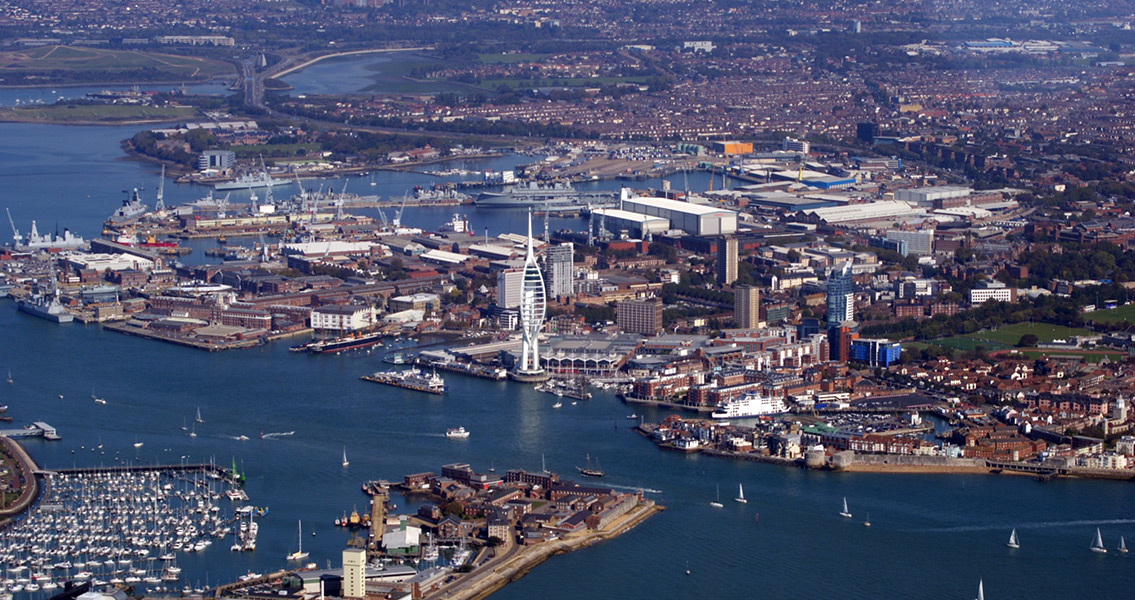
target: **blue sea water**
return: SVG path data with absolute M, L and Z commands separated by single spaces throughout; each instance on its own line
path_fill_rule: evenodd
M 1127 483 L 1065 480 L 1042 483 L 1015 476 L 829 474 L 662 451 L 630 430 L 632 410 L 653 421 L 667 413 L 627 407 L 604 391 L 590 401 L 552 409 L 555 398 L 520 385 L 448 376 L 451 392 L 439 397 L 362 382 L 358 376 L 385 368 L 378 352 L 320 356 L 289 354 L 285 342 L 240 352 L 206 353 L 117 334 L 95 326 L 52 324 L 17 312 L 10 301 L 0 299 L 0 372 L 11 370 L 15 384 L 0 384 L 0 404 L 7 404 L 17 427 L 39 419 L 58 427 L 63 442 L 28 441 L 30 454 L 44 467 L 111 465 L 115 462 L 234 461 L 247 472 L 251 504 L 269 508 L 255 553 L 232 554 L 223 543 L 181 558 L 184 580 L 203 585 L 280 567 L 295 544 L 295 521 L 304 520 L 305 548 L 318 564 L 337 563 L 348 536 L 331 521 L 368 503 L 359 486 L 371 478 L 391 479 L 461 461 L 480 469 L 547 468 L 570 476 L 588 453 L 609 473 L 603 483 L 627 489 L 643 488 L 668 509 L 618 539 L 552 559 L 493 595 L 500 599 L 743 597 L 972 598 L 980 578 L 989 598 L 1129 597 L 1134 559 L 1113 552 L 1100 556 L 1087 550 L 1097 526 L 1112 549 L 1121 534 L 1135 541 L 1135 496 Z M 0 124 L 0 199 L 24 232 L 31 219 L 94 236 L 129 187 L 142 186 L 151 202 L 158 169 L 126 159 L 118 144 L 136 128 Z M 368 178 L 352 178 L 348 191 L 395 195 L 437 179 L 429 176 L 379 172 L 372 193 Z M 522 231 L 524 211 L 480 211 L 463 207 L 478 232 Z M 406 209 L 405 224 L 433 228 L 456 209 Z M 206 189 L 166 183 L 167 203 L 196 200 Z M 477 169 L 504 168 L 531 158 L 512 157 L 469 163 Z M 200 407 L 204 421 L 191 439 L 179 428 Z M 460 425 L 473 432 L 467 440 L 445 439 L 444 430 Z M 854 520 L 837 516 L 843 496 L 848 497 Z M 1022 548 L 1010 551 L 1004 544 L 1015 526 Z M 418 501 L 394 496 L 400 510 L 412 510 Z M 743 483 L 748 505 L 731 501 Z M 100 407 L 89 400 L 92 388 L 108 402 Z M 291 432 L 295 435 L 260 439 L 259 433 Z M 719 487 L 724 508 L 710 508 Z M 88 451 L 102 442 L 106 455 Z M 351 465 L 339 464 L 345 447 Z M 552 228 L 579 222 L 565 218 Z M 199 249 L 186 260 L 203 260 Z M 861 525 L 869 512 L 872 528 Z

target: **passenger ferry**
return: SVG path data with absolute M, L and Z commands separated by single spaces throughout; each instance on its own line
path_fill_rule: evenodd
M 764 396 L 756 392 L 748 392 L 740 397 L 719 403 L 711 414 L 711 418 L 720 419 L 755 417 L 778 414 L 788 412 L 788 407 L 781 398 Z

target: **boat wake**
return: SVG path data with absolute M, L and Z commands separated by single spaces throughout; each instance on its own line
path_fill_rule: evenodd
M 1051 521 L 1045 522 L 1025 523 L 1014 525 L 1018 529 L 1036 529 L 1070 527 L 1135 524 L 1135 519 L 1102 519 L 1096 520 Z M 976 525 L 936 528 L 920 530 L 927 532 L 957 532 L 980 531 L 999 531 L 1005 529 L 1004 523 L 998 524 Z
M 284 432 L 262 433 L 260 436 L 261 439 L 276 439 L 280 438 L 294 435 L 295 431 L 290 431 L 288 432 Z
M 631 486 L 609 485 L 603 485 L 600 487 L 607 487 L 609 488 L 636 492 L 641 489 L 644 493 L 661 494 L 662 492 L 661 490 L 651 489 L 651 488 Z

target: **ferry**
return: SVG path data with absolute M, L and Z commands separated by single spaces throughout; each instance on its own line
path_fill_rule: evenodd
M 378 372 L 360 378 L 364 380 L 407 389 L 440 395 L 446 392 L 447 388 L 444 379 L 435 373 L 427 375 L 415 368 L 403 371 L 396 371 Z
M 457 438 L 461 439 L 470 437 L 470 432 L 468 431 L 462 426 L 462 427 L 448 429 L 445 434 L 447 438 Z
M 755 392 L 749 392 L 738 398 L 725 401 L 718 404 L 710 416 L 714 419 L 723 419 L 753 417 L 778 414 L 788 412 L 788 408 L 781 398 L 764 396 Z

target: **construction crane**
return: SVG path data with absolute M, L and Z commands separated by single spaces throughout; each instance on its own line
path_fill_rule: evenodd
M 17 229 L 11 216 L 8 207 L 5 210 L 12 229 L 13 233 L 14 246 L 19 246 L 22 242 L 22 238 Z

